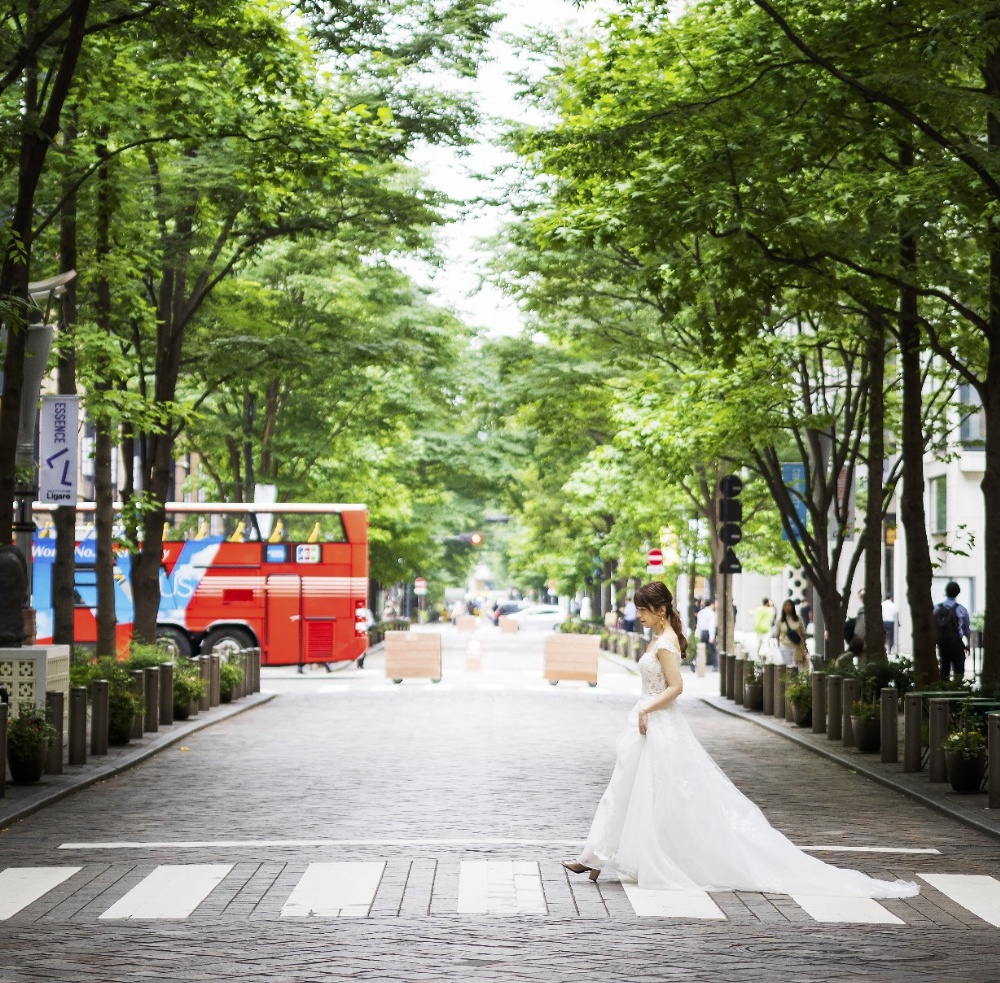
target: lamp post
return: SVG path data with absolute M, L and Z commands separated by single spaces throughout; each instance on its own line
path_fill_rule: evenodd
M 25 625 L 30 636 L 34 637 L 34 612 L 31 606 L 32 582 L 32 550 L 35 527 L 31 511 L 36 492 L 35 432 L 41 383 L 45 375 L 55 327 L 47 321 L 53 301 L 62 296 L 67 286 L 76 276 L 76 271 L 69 271 L 47 279 L 28 283 L 29 297 L 37 307 L 27 328 L 21 407 L 16 449 L 15 520 L 13 526 L 15 545 L 24 563 L 26 578 L 23 601 Z

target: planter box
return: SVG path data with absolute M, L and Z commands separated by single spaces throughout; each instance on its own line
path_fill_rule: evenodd
M 545 637 L 543 673 L 544 678 L 554 685 L 561 680 L 586 681 L 591 687 L 597 684 L 600 637 L 595 635 L 553 634 Z
M 501 616 L 498 621 L 498 623 L 501 633 L 515 633 L 519 631 L 519 622 L 511 620 L 506 616 Z
M 763 711 L 764 689 L 763 683 L 752 683 L 744 686 L 744 708 L 751 711 Z
M 440 681 L 442 673 L 441 635 L 434 633 L 389 631 L 385 636 L 385 676 L 400 684 L 404 678 L 428 678 L 435 682 Z
M 478 627 L 479 619 L 476 615 L 460 615 L 456 620 L 456 627 L 459 632 L 469 632 L 474 631 Z M 388 635 L 393 633 L 387 633 L 386 638 L 388 641 Z
M 851 715 L 851 723 L 856 747 L 859 752 L 866 753 L 875 753 L 879 751 L 881 746 L 881 720 L 877 718 L 861 718 Z

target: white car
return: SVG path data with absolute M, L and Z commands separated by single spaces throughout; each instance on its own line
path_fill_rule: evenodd
M 533 604 L 506 616 L 508 620 L 516 622 L 520 630 L 540 629 L 545 630 L 553 630 L 566 619 L 567 615 L 556 605 L 540 604 Z

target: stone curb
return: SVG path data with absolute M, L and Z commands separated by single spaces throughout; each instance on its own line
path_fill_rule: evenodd
M 88 755 L 86 770 L 76 775 L 68 774 L 45 776 L 58 787 L 44 789 L 22 802 L 13 802 L 8 799 L 0 799 L 0 830 L 79 790 L 125 771 L 146 760 L 167 747 L 182 740 L 196 732 L 267 703 L 276 697 L 277 693 L 256 693 L 223 707 L 217 707 L 184 723 L 169 725 L 170 731 L 158 731 L 146 745 L 128 750 L 111 760 L 109 755 L 97 766 L 89 767 L 96 759 Z M 12 787 L 8 783 L 8 797 Z
M 741 707 L 731 704 L 721 696 L 700 696 L 702 701 L 718 711 L 746 720 L 787 739 L 796 744 L 884 786 L 899 792 L 927 807 L 991 837 L 1000 839 L 1000 826 L 984 822 L 968 812 L 958 809 L 946 800 L 921 789 L 914 787 L 890 774 L 869 765 L 859 753 L 851 755 L 835 750 L 836 744 L 827 746 L 812 738 L 811 731 L 807 734 L 785 727 L 784 722 L 746 711 Z

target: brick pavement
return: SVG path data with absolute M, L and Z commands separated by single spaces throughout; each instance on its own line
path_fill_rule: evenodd
M 995 955 L 1000 932 L 928 885 L 916 899 L 881 902 L 903 925 L 822 925 L 790 898 L 763 894 L 713 894 L 723 921 L 637 917 L 620 883 L 567 876 L 558 863 L 582 839 L 613 762 L 613 740 L 639 687 L 621 664 L 603 663 L 600 687 L 543 685 L 537 648 L 528 638 L 485 636 L 482 673 L 462 672 L 462 639 L 448 635 L 444 683 L 392 685 L 380 677 L 377 654 L 361 672 L 268 675 L 263 686 L 280 694 L 270 704 L 200 732 L 131 770 L 47 808 L 0 833 L 0 868 L 73 865 L 82 871 L 0 925 L 0 982 L 157 979 L 270 980 L 733 980 L 998 980 Z M 794 841 L 804 844 L 937 849 L 939 854 L 822 854 L 823 858 L 883 877 L 1000 872 L 1000 843 L 746 722 L 705 707 L 693 693 L 684 697 L 693 728 L 726 771 Z M 188 917 L 175 921 L 107 922 L 99 916 L 162 864 L 232 864 L 226 878 Z M 367 918 L 282 918 L 281 909 L 311 863 L 386 863 Z M 463 860 L 531 862 L 544 891 L 546 915 L 518 916 L 456 915 Z M 59 850 L 61 843 L 127 840 L 144 845 L 123 849 Z M 151 845 L 180 841 L 204 843 L 190 848 Z

